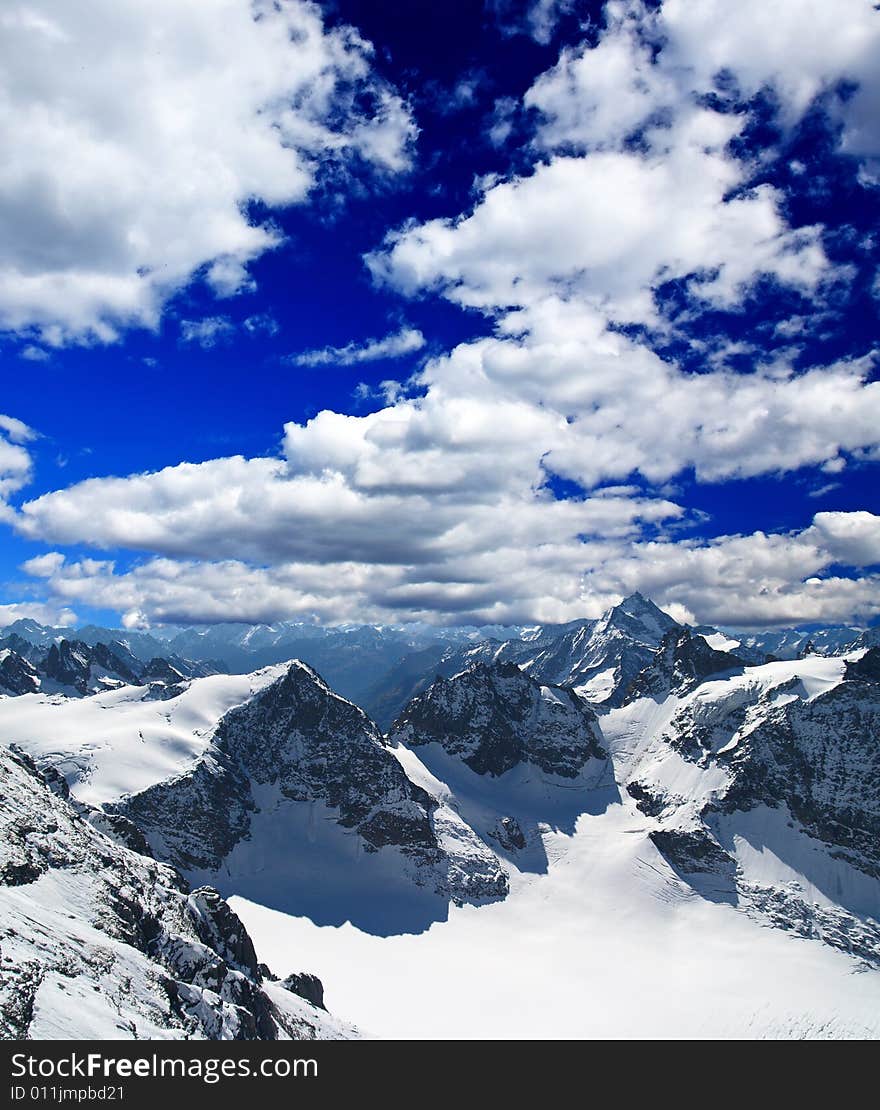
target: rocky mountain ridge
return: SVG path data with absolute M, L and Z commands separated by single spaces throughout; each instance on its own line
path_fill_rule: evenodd
M 440 897 L 462 902 L 505 897 L 508 877 L 496 856 L 454 813 L 409 778 L 372 721 L 360 709 L 333 692 L 311 668 L 295 660 L 281 678 L 222 718 L 210 743 L 195 765 L 179 777 L 159 783 L 108 808 L 134 822 L 144 833 L 156 853 L 189 875 L 222 871 L 236 847 L 249 840 L 259 841 L 258 821 L 274 814 L 289 824 L 293 837 L 299 821 L 311 822 L 320 810 L 320 824 L 309 833 L 314 843 L 346 836 L 368 855 L 392 853 L 405 880 Z
M 676 871 L 700 890 L 770 914 L 774 925 L 821 938 L 875 965 L 880 960 L 880 648 L 844 659 L 806 658 L 800 665 L 770 664 L 728 679 L 711 680 L 690 692 L 683 688 L 666 700 L 666 713 L 629 771 L 626 789 L 641 811 L 656 821 L 651 837 Z M 641 708 L 636 700 L 628 710 L 636 721 Z M 626 723 L 626 712 L 610 729 Z M 778 876 L 767 883 L 768 868 Z
M 531 763 L 547 774 L 572 779 L 583 772 L 590 759 L 604 764 L 607 759 L 596 714 L 570 687 L 543 685 L 509 661 L 487 664 L 480 660 L 450 679 L 438 678 L 424 694 L 416 695 L 389 731 L 390 740 L 417 748 L 435 742 L 449 754 L 460 758 L 474 773 L 499 777 L 522 763 Z
M 128 685 L 148 685 L 152 697 L 170 697 L 180 692 L 191 678 L 213 673 L 206 665 L 173 657 L 173 661 L 162 657 L 154 657 L 145 663 L 136 657 L 125 645 L 117 641 L 89 643 L 82 640 L 61 638 L 43 646 L 31 644 L 14 633 L 0 640 L 0 695 L 14 696 L 40 692 L 75 697 L 83 697 Z

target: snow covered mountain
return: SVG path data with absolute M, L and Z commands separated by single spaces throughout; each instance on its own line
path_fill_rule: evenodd
M 364 706 L 383 725 L 389 726 L 410 699 L 424 691 L 435 676 L 450 677 L 476 662 L 513 662 L 543 683 L 574 686 L 595 705 L 615 705 L 624 697 L 630 682 L 650 662 L 665 633 L 677 625 L 673 619 L 637 592 L 609 610 L 599 621 L 577 621 L 561 626 L 548 626 L 524 631 L 520 637 L 499 641 L 487 640 L 407 657 L 381 677 L 365 695 Z
M 192 677 L 213 673 L 210 667 L 173 656 L 169 658 L 155 657 L 145 663 L 136 657 L 125 644 L 114 640 L 90 644 L 82 640 L 61 638 L 45 644 L 33 644 L 14 634 L 0 640 L 0 694 L 15 695 L 39 691 L 81 697 L 127 685 L 154 684 L 153 697 L 167 696 L 162 686 L 175 688 Z
M 378 936 L 362 929 L 329 930 L 301 914 L 278 914 L 252 898 L 232 897 L 262 951 L 283 964 L 284 945 L 300 942 L 334 986 L 327 997 L 381 1035 L 440 1037 L 880 1037 L 880 886 L 876 874 L 878 783 L 878 660 L 863 651 L 748 667 L 674 628 L 631 688 L 626 704 L 610 707 L 598 718 L 615 780 L 585 783 L 545 772 L 517 742 L 515 725 L 530 715 L 497 705 L 496 694 L 508 680 L 520 705 L 520 682 L 508 664 L 474 668 L 435 684 L 405 710 L 390 736 L 411 778 L 451 804 L 503 856 L 511 885 L 507 899 L 477 909 L 452 910 L 448 921 L 414 937 Z
M 641 698 L 610 714 L 602 724 L 616 759 L 618 779 L 653 825 L 649 835 L 677 873 L 703 896 L 731 901 L 785 929 L 821 939 L 880 967 L 880 649 L 846 658 L 809 657 L 742 670 L 660 698 Z
M 451 679 L 438 678 L 425 694 L 415 697 L 389 731 L 390 740 L 416 747 L 435 743 L 451 755 L 458 756 L 473 772 L 499 777 L 523 762 L 532 764 L 548 774 L 571 779 L 582 774 L 590 760 L 598 761 L 600 775 L 607 760 L 596 715 L 586 702 L 569 688 L 543 685 L 512 663 L 477 663 Z
M 311 976 L 278 981 L 257 960 L 252 941 L 232 909 L 211 889 L 190 890 L 173 869 L 130 849 L 99 830 L 103 818 L 69 799 L 63 779 L 51 772 L 43 776 L 24 753 L 0 748 L 0 787 L 2 791 L 4 833 L 0 847 L 0 1035 L 4 1038 L 139 1038 L 278 1039 L 352 1036 L 355 1031 L 313 1004 L 318 982 Z
M 684 693 L 695 688 L 708 678 L 723 672 L 742 669 L 746 664 L 738 655 L 712 648 L 703 635 L 695 635 L 687 628 L 673 626 L 663 637 L 650 663 L 638 674 L 625 691 L 624 703 L 644 697 L 657 697 L 672 693 Z
M 93 838 L 114 861 L 110 887 L 129 865 L 163 904 L 148 908 L 170 935 L 197 936 L 225 961 L 231 990 L 257 991 L 239 1010 L 263 1013 L 260 991 L 281 1014 L 261 1029 L 267 1035 L 346 1035 L 348 1028 L 303 1006 L 322 997 L 292 951 L 326 981 L 328 1003 L 379 1035 L 415 1036 L 878 1036 L 880 1029 L 880 648 L 871 629 L 832 654 L 833 640 L 769 663 L 761 645 L 715 629 L 682 626 L 636 594 L 596 620 L 513 632 L 506 638 L 421 642 L 384 673 L 385 710 L 416 684 L 385 738 L 363 709 L 337 694 L 308 663 L 287 661 L 252 672 L 192 678 L 163 656 L 143 661 L 120 642 L 15 639 L 0 651 L 0 745 L 20 744 L 50 784 L 48 806 L 65 805 L 65 820 L 14 817 L 9 895 L 15 939 L 55 974 L 50 925 L 71 882 L 83 888 L 72 912 L 84 931 L 106 920 L 135 952 L 137 1000 L 121 1007 L 143 1036 L 232 1035 L 256 1027 L 228 1016 L 232 995 L 198 1006 L 200 1025 L 167 1009 L 149 984 L 162 974 L 180 983 L 184 995 L 208 981 L 170 962 L 164 945 L 141 949 L 106 912 L 96 857 L 77 846 L 76 864 L 44 886 L 34 845 L 46 847 L 47 875 L 64 868 L 64 842 Z M 237 935 L 221 895 L 245 923 L 261 958 L 287 975 L 298 999 L 245 958 L 225 954 L 219 934 Z M 8 755 L 17 786 L 4 792 L 4 817 L 26 782 L 33 811 L 47 788 L 26 758 Z M 60 998 L 43 991 L 32 1035 L 61 1035 Z M 206 941 L 186 904 L 213 905 L 226 923 Z M 110 972 L 108 994 L 119 1000 L 128 971 Z M 373 631 L 348 641 L 362 664 Z M 93 994 L 88 967 L 76 963 L 75 981 Z M 57 967 L 68 958 L 62 920 Z M 109 1031 L 104 1011 L 85 1027 Z M 220 891 L 188 895 L 186 885 Z
M 35 692 L 40 689 L 40 677 L 38 671 L 27 659 L 9 648 L 0 650 L 0 693 L 7 694 L 15 696 Z
M 154 851 L 196 881 L 212 881 L 222 888 L 255 891 L 269 904 L 308 907 L 313 915 L 333 920 L 358 919 L 383 929 L 402 928 L 416 916 L 443 917 L 449 900 L 480 902 L 507 894 L 507 877 L 497 857 L 455 813 L 410 779 L 363 710 L 335 694 L 312 669 L 296 661 L 276 681 L 222 717 L 210 743 L 191 768 L 108 808 L 131 819 L 146 835 Z M 365 887 L 373 892 L 365 905 Z
M 833 655 L 840 654 L 853 647 L 860 635 L 860 629 L 849 626 L 836 626 L 828 628 L 806 629 L 790 629 L 746 634 L 731 632 L 731 636 L 738 641 L 735 650 L 744 655 L 746 651 L 783 660 L 792 660 L 809 652 L 822 655 Z

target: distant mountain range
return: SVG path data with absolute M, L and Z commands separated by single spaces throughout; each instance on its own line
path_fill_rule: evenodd
M 44 668 L 52 645 L 77 644 L 64 652 L 70 663 L 60 683 L 94 692 L 103 684 L 147 678 L 146 666 L 159 673 L 157 660 L 165 660 L 185 678 L 220 672 L 243 674 L 297 657 L 316 669 L 337 692 L 361 706 L 385 729 L 410 699 L 438 676 L 448 677 L 475 660 L 512 661 L 544 681 L 584 687 L 591 700 L 611 706 L 623 696 L 628 683 L 646 666 L 662 635 L 677 624 L 652 602 L 636 592 L 597 620 L 576 620 L 563 625 L 458 627 L 353 625 L 328 627 L 290 621 L 269 625 L 220 624 L 196 628 L 161 630 L 161 634 L 88 625 L 76 630 L 41 625 L 30 619 L 18 620 L 0 631 L 0 652 L 11 651 L 34 666 L 39 677 L 58 683 L 53 664 L 48 673 Z M 713 647 L 736 651 L 742 661 L 757 664 L 769 658 L 791 660 L 808 651 L 826 655 L 838 653 L 860 640 L 864 630 L 847 626 L 740 633 L 703 626 L 695 628 Z M 15 686 L 28 685 L 14 660 L 0 671 L 0 692 L 16 692 Z M 89 660 L 90 677 L 72 675 L 83 667 L 70 654 Z M 880 628 L 864 633 L 870 641 L 880 643 Z M 108 649 L 103 658 L 93 658 L 98 644 Z

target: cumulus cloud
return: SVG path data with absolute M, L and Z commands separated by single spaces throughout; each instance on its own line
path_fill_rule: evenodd
M 852 577 L 823 573 L 840 561 L 839 541 L 826 544 L 820 522 L 798 532 L 770 536 L 761 532 L 702 540 L 627 541 L 625 527 L 586 542 L 559 531 L 556 541 L 533 546 L 524 541 L 524 529 L 505 540 L 499 526 L 491 549 L 482 536 L 471 551 L 461 551 L 453 563 L 439 559 L 418 564 L 360 560 L 276 562 L 270 569 L 235 560 L 149 559 L 125 571 L 110 560 L 57 561 L 53 570 L 47 563 L 38 569 L 59 600 L 122 610 L 130 621 L 276 621 L 281 615 L 315 618 L 325 621 L 421 619 L 438 622 L 560 621 L 598 614 L 636 588 L 686 619 L 746 626 L 866 619 L 880 615 L 880 578 L 875 574 Z M 879 517 L 873 517 L 874 547 L 861 553 L 876 563 Z M 535 526 L 534 515 L 524 525 Z
M 880 21 L 870 0 L 847 0 L 839 6 L 801 0 L 770 6 L 755 0 L 733 5 L 713 0 L 667 0 L 660 9 L 629 1 L 606 4 L 604 33 L 564 52 L 556 66 L 538 78 L 523 100 L 539 116 L 533 144 L 544 156 L 527 175 L 489 184 L 472 212 L 409 226 L 389 236 L 385 249 L 369 259 L 374 274 L 407 294 L 431 288 L 458 302 L 494 313 L 529 304 L 548 289 L 590 305 L 618 322 L 657 321 L 653 293 L 661 282 L 688 280 L 692 296 L 716 306 L 732 307 L 759 277 L 768 275 L 808 293 L 830 274 L 817 228 L 789 228 L 783 210 L 783 196 L 768 184 L 748 188 L 754 165 L 731 151 L 730 143 L 748 123 L 747 101 L 761 90 L 771 90 L 783 122 L 794 123 L 818 97 L 847 84 L 854 91 L 827 104 L 844 121 L 844 147 L 870 156 L 880 135 L 869 136 L 880 91 L 876 59 L 880 43 Z M 721 89 L 722 103 L 710 108 L 705 95 Z
M 361 418 L 324 411 L 307 424 L 285 427 L 285 459 L 221 459 L 123 479 L 94 479 L 25 503 L 15 523 L 30 538 L 159 553 L 126 571 L 110 560 L 67 561 L 58 553 L 36 557 L 24 566 L 63 602 L 115 608 L 148 620 L 271 620 L 296 614 L 326 620 L 565 620 L 595 612 L 636 587 L 705 620 L 758 623 L 847 618 L 879 611 L 874 578 L 823 577 L 837 564 L 873 566 L 880 549 L 880 518 L 870 514 L 820 513 L 802 533 L 724 537 L 699 541 L 679 538 L 674 526 L 688 518 L 681 505 L 631 486 L 604 486 L 580 498 L 556 499 L 547 487 L 547 461 L 572 424 L 542 407 L 487 394 L 482 406 L 431 391 Z
M 718 73 L 733 74 L 741 95 L 750 96 L 768 87 L 776 92 L 784 121 L 791 123 L 798 118 L 818 95 L 835 90 L 842 81 L 852 85 L 852 94 L 834 107 L 845 126 L 843 141 L 845 149 L 858 156 L 876 157 L 880 152 L 880 129 L 877 109 L 880 102 L 880 73 L 876 64 L 880 43 L 880 20 L 873 0 L 837 0 L 833 5 L 817 0 L 794 0 L 771 6 L 760 0 L 741 0 L 733 6 L 722 0 L 664 0 L 660 22 L 669 67 L 685 66 L 697 91 L 710 90 Z
M 541 417 L 527 408 L 499 408 L 494 428 L 477 413 L 471 435 L 446 412 L 425 416 L 416 408 L 403 406 L 397 428 L 384 412 L 363 419 L 323 413 L 308 426 L 287 426 L 289 460 L 230 458 L 166 468 L 158 473 L 122 478 L 96 478 L 23 504 L 15 525 L 23 536 L 61 544 L 84 542 L 107 549 L 118 547 L 175 556 L 244 558 L 269 565 L 289 560 L 425 565 L 494 550 L 506 542 L 524 545 L 559 542 L 578 535 L 636 535 L 636 522 L 679 518 L 682 509 L 666 499 L 642 497 L 633 491 L 560 501 L 537 488 L 545 478 L 539 457 L 522 456 L 516 437 Z
M 21 569 L 30 576 L 41 578 L 49 578 L 60 570 L 65 562 L 65 554 L 58 552 L 50 552 L 39 556 L 32 557 L 21 565 Z
M 25 445 L 37 438 L 37 433 L 22 421 L 9 415 L 0 414 L 0 521 L 9 520 L 13 514 L 7 503 L 7 498 L 25 486 L 30 480 L 32 472 L 32 461 L 30 453 Z
M 816 514 L 813 523 L 813 531 L 819 543 L 831 554 L 836 561 L 846 565 L 867 566 L 880 563 L 880 516 L 864 511 L 852 512 L 824 512 Z
M 425 346 L 424 336 L 418 329 L 405 327 L 380 339 L 370 339 L 363 343 L 352 342 L 340 347 L 330 346 L 293 355 L 288 359 L 293 365 L 307 366 L 330 365 L 347 366 L 365 362 L 402 357 L 420 350 Z
M 792 228 L 782 193 L 767 185 L 748 187 L 753 167 L 730 146 L 749 122 L 744 97 L 771 86 L 788 124 L 839 81 L 864 79 L 858 95 L 870 93 L 861 51 L 872 38 L 852 0 L 853 34 L 820 63 L 810 50 L 812 0 L 792 0 L 784 18 L 791 49 L 774 58 L 739 26 L 756 7 L 670 0 L 658 12 L 638 4 L 611 4 L 604 33 L 564 55 L 524 98 L 537 118 L 531 172 L 482 182 L 473 211 L 400 228 L 368 261 L 375 276 L 406 295 L 438 294 L 489 315 L 495 331 L 424 363 L 412 397 L 388 382 L 382 409 L 358 416 L 328 410 L 285 427 L 282 458 L 223 458 L 124 478 L 94 479 L 26 501 L 13 516 L 18 532 L 29 539 L 139 552 L 139 561 L 41 559 L 28 568 L 61 602 L 119 609 L 131 620 L 269 620 L 300 613 L 327 620 L 552 621 L 593 614 L 636 588 L 699 620 L 748 624 L 847 619 L 878 614 L 877 518 L 869 513 L 822 513 L 794 533 L 683 538 L 694 517 L 662 491 L 668 480 L 720 481 L 820 466 L 827 474 L 880 454 L 880 389 L 871 355 L 811 367 L 734 346 L 708 348 L 699 374 L 652 350 L 649 337 L 678 327 L 656 295 L 663 282 L 680 281 L 695 314 L 707 309 L 740 310 L 758 280 L 769 277 L 820 307 L 833 270 L 822 249 L 821 227 Z M 422 349 L 422 334 L 405 328 L 391 337 L 295 355 L 300 365 L 352 364 Z M 724 31 L 708 59 L 698 57 L 699 29 L 714 14 Z M 851 146 L 860 100 L 833 101 Z M 727 73 L 724 105 L 703 97 L 720 71 Z M 553 492 L 559 478 L 575 483 L 580 495 L 561 500 Z M 750 360 L 749 373 L 736 372 L 733 355 Z M 869 568 L 859 579 L 840 568 Z
M 305 0 L 206 0 L 194 5 L 170 0 L 97 0 L 85 6 L 60 0 L 13 0 L 0 14 L 0 134 L 5 152 L 0 173 L 0 236 L 4 244 L 0 275 L 0 329 L 37 334 L 51 346 L 78 341 L 112 341 L 128 326 L 155 327 L 165 300 L 200 271 L 218 296 L 229 296 L 251 285 L 247 264 L 280 241 L 275 227 L 248 214 L 253 200 L 274 208 L 304 202 L 322 165 L 336 159 L 359 159 L 385 174 L 406 169 L 415 128 L 403 101 L 371 71 L 372 48 L 350 27 L 325 27 L 318 6 Z
M 744 183 L 746 168 L 728 153 L 725 146 L 743 125 L 745 119 L 693 107 L 672 128 L 657 128 L 652 152 L 600 150 L 580 157 L 559 156 L 538 165 L 530 175 L 490 185 L 473 212 L 463 218 L 438 218 L 389 235 L 385 250 L 368 259 L 374 276 L 407 294 L 431 288 L 459 303 L 495 314 L 526 306 L 554 290 L 567 299 L 601 311 L 617 322 L 657 322 L 653 292 L 660 283 L 685 278 L 693 296 L 714 307 L 734 307 L 759 277 L 767 276 L 810 293 L 829 272 L 817 228 L 788 229 L 780 209 L 780 194 L 767 184 L 733 197 L 729 195 Z

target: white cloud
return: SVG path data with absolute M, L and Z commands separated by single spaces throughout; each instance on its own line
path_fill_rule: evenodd
M 813 523 L 813 531 L 817 539 L 836 561 L 847 565 L 866 566 L 880 563 L 880 516 L 864 511 L 854 512 L 824 512 L 816 514 Z
M 32 441 L 37 438 L 37 432 L 19 419 L 5 414 L 0 414 L 0 430 L 13 444 L 20 444 Z
M 800 532 L 778 535 L 756 534 L 720 537 L 706 541 L 640 543 L 591 569 L 585 577 L 585 588 L 593 594 L 624 594 L 637 587 L 663 605 L 682 604 L 702 622 L 751 626 L 866 620 L 880 615 L 880 576 L 843 577 L 825 573 L 837 562 L 839 553 L 823 545 L 821 531 L 814 525 Z
M 194 343 L 205 349 L 213 348 L 220 342 L 227 340 L 234 334 L 235 327 L 228 317 L 215 316 L 204 318 L 200 320 L 180 320 L 180 331 L 181 341 L 185 343 Z
M 256 288 L 256 282 L 248 272 L 245 260 L 229 256 L 216 259 L 208 268 L 206 274 L 206 281 L 218 298 L 229 298 L 245 292 L 253 292 Z
M 370 339 L 363 343 L 351 342 L 341 347 L 328 346 L 317 350 L 306 351 L 290 357 L 289 361 L 295 365 L 306 366 L 329 365 L 347 366 L 382 359 L 399 358 L 422 349 L 425 345 L 425 338 L 418 329 L 405 327 L 381 339 Z
M 837 539 L 826 547 L 819 523 L 791 534 L 724 536 L 709 540 L 630 541 L 623 533 L 583 542 L 571 536 L 536 546 L 524 542 L 524 532 L 540 520 L 532 514 L 506 543 L 499 515 L 494 523 L 497 546 L 489 547 L 482 535 L 468 554 L 418 565 L 379 561 L 290 561 L 263 568 L 234 559 L 214 561 L 152 558 L 124 572 L 111 561 L 60 562 L 47 581 L 58 601 L 117 609 L 139 623 L 232 620 L 271 622 L 283 616 L 313 617 L 323 621 L 424 619 L 438 622 L 557 621 L 595 615 L 636 588 L 685 619 L 748 626 L 867 619 L 880 615 L 880 577 L 871 574 L 856 578 L 824 574 L 837 562 L 841 552 Z M 504 508 L 514 520 L 512 505 Z
M 355 155 L 383 173 L 404 170 L 415 128 L 401 99 L 371 73 L 371 48 L 350 27 L 325 28 L 318 6 L 303 0 L 204 0 L 194 5 L 171 0 L 94 0 L 86 6 L 59 0 L 11 0 L 0 15 L 0 129 L 4 154 L 0 175 L 0 236 L 4 244 L 0 275 L 0 328 L 39 335 L 46 344 L 114 340 L 125 326 L 155 327 L 165 300 L 201 270 L 217 295 L 228 296 L 250 285 L 247 264 L 280 241 L 277 229 L 248 215 L 247 206 L 255 199 L 272 208 L 304 202 L 323 162 Z
M 533 36 L 537 42 L 545 45 L 550 42 L 560 18 L 574 9 L 576 5 L 576 0 L 531 0 L 527 14 L 527 22 Z
M 648 8 L 641 0 L 612 0 L 604 8 L 605 30 L 598 43 L 564 49 L 557 65 L 541 77 L 525 97 L 525 103 L 546 115 L 538 141 L 548 148 L 566 143 L 587 147 L 618 143 L 652 116 L 679 113 L 694 97 L 718 90 L 718 77 L 724 76 L 723 89 L 747 100 L 763 90 L 773 90 L 783 124 L 793 124 L 818 96 L 833 92 L 842 80 L 854 86 L 853 95 L 831 106 L 845 124 L 844 148 L 867 158 L 880 153 L 877 109 L 880 87 L 876 61 L 880 47 L 880 20 L 872 0 L 788 0 L 770 5 L 764 0 L 664 0 L 662 6 Z
M 26 361 L 37 362 L 45 362 L 51 359 L 50 353 L 44 349 L 30 343 L 19 351 L 19 357 Z
M 21 619 L 30 619 L 46 625 L 62 627 L 71 627 L 78 622 L 77 614 L 68 608 L 37 602 L 26 602 L 10 604 L 0 604 L 0 630 Z
M 430 361 L 419 381 L 428 386 L 427 406 L 441 405 L 443 398 L 483 397 L 489 414 L 495 396 L 533 406 L 547 421 L 543 436 L 522 445 L 523 452 L 539 453 L 548 469 L 589 487 L 639 471 L 652 482 L 663 482 L 692 466 L 699 479 L 711 481 L 795 470 L 806 465 L 821 465 L 830 472 L 846 465 L 839 452 L 873 450 L 880 440 L 880 384 L 870 381 L 875 359 L 868 357 L 795 373 L 783 365 L 760 367 L 747 376 L 723 369 L 694 374 L 685 372 L 619 332 L 609 329 L 600 315 L 550 297 L 508 317 L 505 326 L 510 332 L 459 346 L 447 357 Z M 555 425 L 547 420 L 551 412 L 558 416 Z
M 120 547 L 182 557 L 247 559 L 271 565 L 289 560 L 425 564 L 488 552 L 506 544 L 558 543 L 578 534 L 636 535 L 635 520 L 656 521 L 680 516 L 681 509 L 667 500 L 627 494 L 560 501 L 537 489 L 545 478 L 538 455 L 519 451 L 519 436 L 539 432 L 542 418 L 551 430 L 556 421 L 524 406 L 495 405 L 497 421 L 491 425 L 486 413 L 461 407 L 425 413 L 407 401 L 398 406 L 396 421 L 383 412 L 360 418 L 324 412 L 307 426 L 287 425 L 288 460 L 227 458 L 126 478 L 96 478 L 23 504 L 15 525 L 24 536 L 60 544 L 84 542 L 106 549 Z
M 597 612 L 636 587 L 696 619 L 751 624 L 843 619 L 880 612 L 876 577 L 848 578 L 833 570 L 838 563 L 874 565 L 876 516 L 818 513 L 811 525 L 790 534 L 681 539 L 689 514 L 661 493 L 663 483 L 691 472 L 702 482 L 820 467 L 829 473 L 880 453 L 880 389 L 869 357 L 793 371 L 782 354 L 765 363 L 749 349 L 709 345 L 700 374 L 688 371 L 617 328 L 628 321 L 673 331 L 653 293 L 663 281 L 687 281 L 693 307 L 739 308 L 756 279 L 767 274 L 822 306 L 823 282 L 834 274 L 821 248 L 821 228 L 790 228 L 781 194 L 768 186 L 743 190 L 752 170 L 727 145 L 747 123 L 744 113 L 714 111 L 697 101 L 719 67 L 733 71 L 746 92 L 772 80 L 791 120 L 817 92 L 859 67 L 835 46 L 824 69 L 810 68 L 804 28 L 784 17 L 807 82 L 784 57 L 745 57 L 752 39 L 737 37 L 735 15 L 723 15 L 724 51 L 699 60 L 686 6 L 668 1 L 661 17 L 649 16 L 640 6 L 616 4 L 598 46 L 568 52 L 526 98 L 541 113 L 530 174 L 484 181 L 472 213 L 406 226 L 369 260 L 375 274 L 408 295 L 431 290 L 490 315 L 497 331 L 428 361 L 416 379 L 423 396 L 411 397 L 389 382 L 382 409 L 359 417 L 325 410 L 307 423 L 285 425 L 284 459 L 225 458 L 125 478 L 95 479 L 27 501 L 15 515 L 15 526 L 26 538 L 146 553 L 142 562 L 122 570 L 110 559 L 34 564 L 58 602 L 117 608 L 132 620 L 268 620 L 301 613 L 324 619 L 564 620 Z M 304 365 L 351 364 L 421 349 L 422 334 L 405 329 L 384 339 L 303 353 Z M 556 476 L 579 483 L 584 497 L 558 501 L 551 491 Z M 748 374 L 730 368 L 732 355 L 755 358 Z M 694 0 L 694 27 L 714 6 Z M 653 486 L 647 493 L 630 484 L 634 472 Z M 644 36 L 656 36 L 659 55 L 644 48 Z M 791 0 L 803 19 L 814 5 Z M 634 129 L 642 131 L 639 146 L 624 141 Z
M 65 562 L 65 555 L 59 552 L 50 552 L 42 555 L 33 557 L 22 564 L 21 568 L 25 573 L 34 577 L 44 578 L 50 578 L 59 571 Z
M 540 114 L 534 145 L 546 155 L 528 175 L 488 186 L 471 214 L 408 226 L 389 237 L 385 250 L 369 260 L 375 274 L 406 293 L 432 288 L 459 302 L 499 314 L 551 292 L 592 305 L 617 321 L 654 321 L 653 289 L 663 281 L 689 277 L 691 294 L 716 305 L 735 306 L 754 279 L 764 274 L 809 293 L 829 271 L 816 228 L 789 229 L 783 214 L 781 193 L 766 185 L 744 190 L 754 167 L 731 154 L 728 144 L 748 122 L 744 111 L 712 111 L 703 99 L 724 72 L 746 98 L 767 87 L 776 94 L 783 122 L 794 122 L 817 96 L 844 82 L 856 83 L 856 93 L 829 106 L 844 119 L 846 149 L 870 156 L 880 135 L 869 109 L 880 101 L 880 19 L 871 0 L 844 0 L 839 6 L 808 0 L 769 5 L 760 0 L 731 4 L 716 0 L 669 0 L 658 10 L 623 0 L 605 5 L 606 26 L 598 40 L 564 50 L 558 64 L 534 82 L 523 103 Z M 642 137 L 639 146 L 626 143 L 635 131 Z
M 772 5 L 760 0 L 739 0 L 735 5 L 722 0 L 664 0 L 661 25 L 669 67 L 684 66 L 693 74 L 692 83 L 699 90 L 709 90 L 718 72 L 732 72 L 740 89 L 747 97 L 769 86 L 777 92 L 784 120 L 791 122 L 804 112 L 816 96 L 833 88 L 842 80 L 856 85 L 854 96 L 837 108 L 845 124 L 844 147 L 854 154 L 871 157 L 880 154 L 880 131 L 877 108 L 880 97 L 880 70 L 876 64 L 880 45 L 880 20 L 873 0 L 836 0 L 832 5 L 821 0 L 792 0 Z
M 24 445 L 37 438 L 37 433 L 22 421 L 9 415 L 0 414 L 0 521 L 8 521 L 13 516 L 12 511 L 6 502 L 8 497 L 22 488 L 30 481 L 32 470 L 32 461 L 30 453 Z
M 541 113 L 543 118 L 537 138 L 538 144 L 548 149 L 565 145 L 586 148 L 607 146 L 616 147 L 651 116 L 678 107 L 685 95 L 675 72 L 653 62 L 651 40 L 660 39 L 657 17 L 649 15 L 640 5 L 611 4 L 605 7 L 606 31 L 595 46 L 583 45 L 564 48 L 557 64 L 538 79 L 524 97 L 524 105 Z
M 471 214 L 461 219 L 435 219 L 390 235 L 385 249 L 368 260 L 374 275 L 409 295 L 431 288 L 462 304 L 503 315 L 510 307 L 525 307 L 551 292 L 602 312 L 617 322 L 656 322 L 657 315 L 652 292 L 661 282 L 688 278 L 692 295 L 714 306 L 735 307 L 756 279 L 764 274 L 809 293 L 829 272 L 816 228 L 792 230 L 784 224 L 778 192 L 766 184 L 731 200 L 728 195 L 744 182 L 746 168 L 725 152 L 725 145 L 745 121 L 699 108 L 681 116 L 676 128 L 657 131 L 657 147 L 649 153 L 603 150 L 579 157 L 558 156 L 537 165 L 531 175 L 491 185 Z

